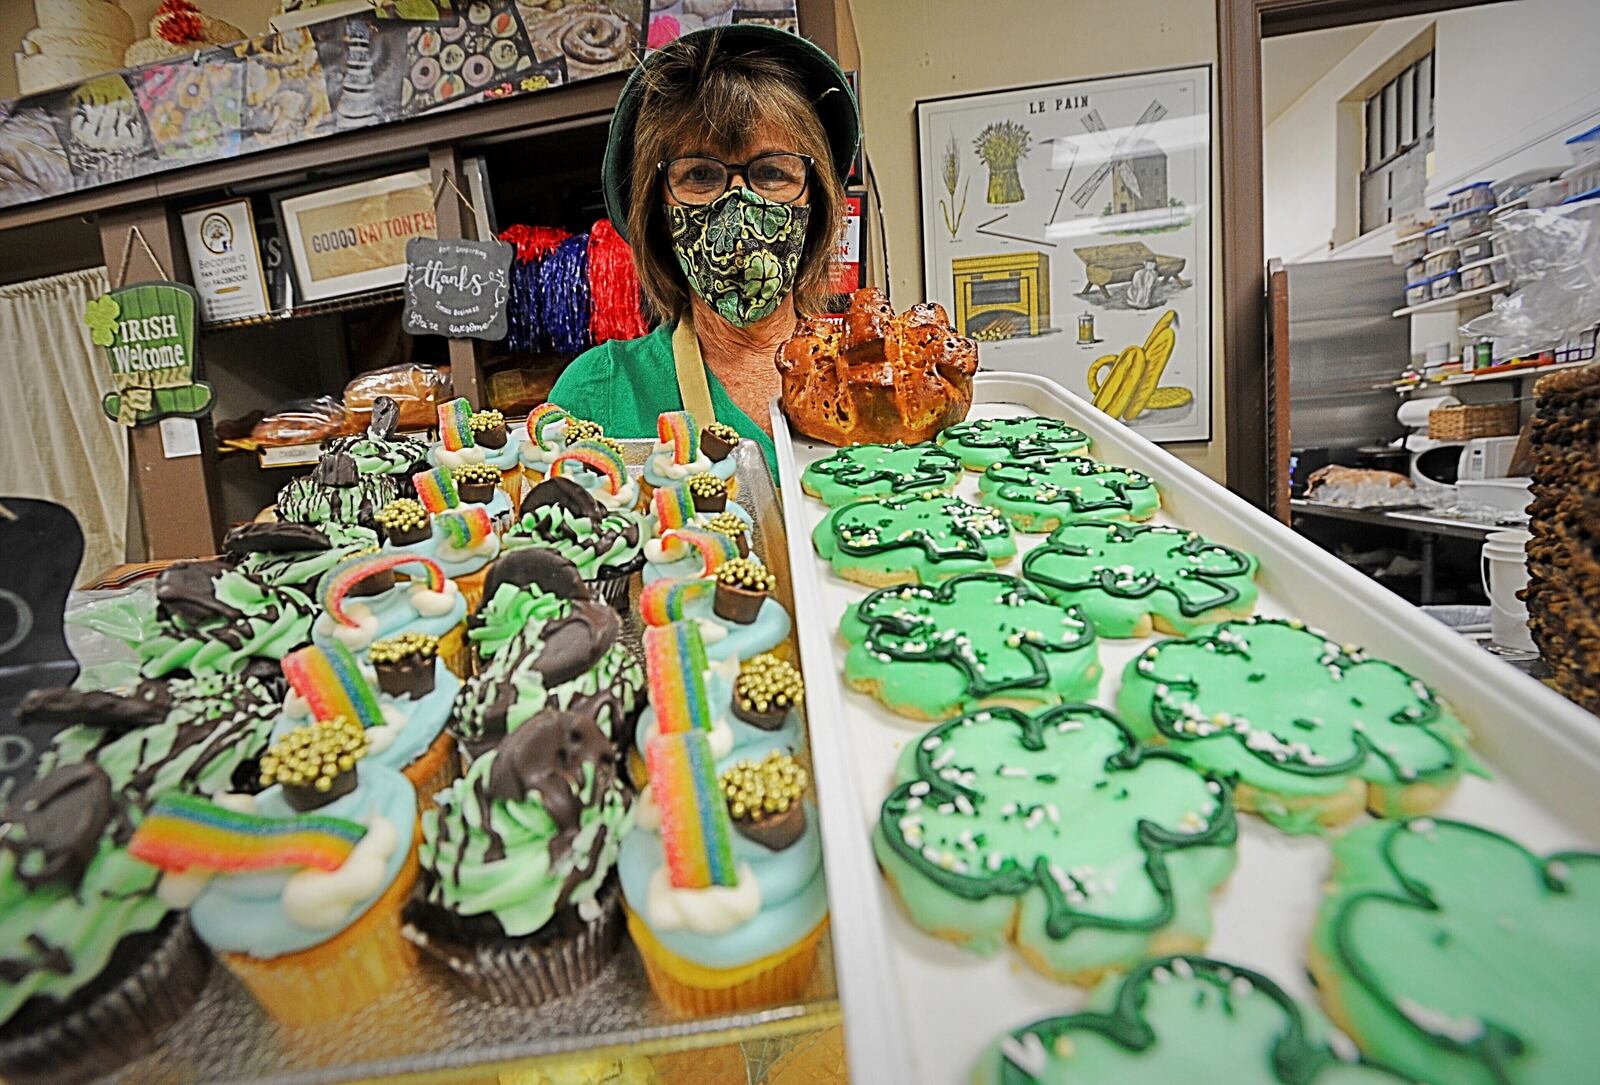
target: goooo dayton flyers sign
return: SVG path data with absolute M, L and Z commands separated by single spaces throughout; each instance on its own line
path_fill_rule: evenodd
M 144 425 L 170 416 L 199 417 L 210 412 L 215 394 L 209 384 L 198 381 L 197 323 L 198 295 L 187 284 L 156 282 L 118 289 L 89 302 L 83 315 L 94 342 L 106 350 L 116 390 L 104 397 L 103 410 L 114 421 L 124 425 Z

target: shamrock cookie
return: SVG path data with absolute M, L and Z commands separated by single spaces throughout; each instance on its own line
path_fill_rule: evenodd
M 1060 420 L 1039 416 L 1013 418 L 991 418 L 966 421 L 946 428 L 936 439 L 938 444 L 958 454 L 967 468 L 979 472 L 1004 459 L 1047 458 L 1065 454 L 1086 453 L 1090 446 L 1090 438 L 1080 430 Z
M 1083 457 L 1063 456 L 1052 459 L 1007 459 L 990 466 L 979 479 L 980 500 L 1005 514 L 1020 531 L 1045 533 L 1063 524 L 1091 520 L 1147 520 L 1157 512 L 1160 502 L 1154 481 L 1136 470 L 1104 464 Z
M 904 748 L 897 769 L 898 786 L 884 803 L 873 841 L 879 865 L 917 927 L 988 956 L 1009 938 L 1032 967 L 1064 983 L 1091 984 L 1106 970 L 1127 968 L 1155 951 L 1202 948 L 1212 931 L 1208 894 L 1226 880 L 1234 865 L 1236 825 L 1229 789 L 1222 780 L 1205 775 L 1169 750 L 1142 748 L 1115 718 L 1093 705 L 1063 705 L 1031 715 L 1009 708 L 981 711 L 946 722 Z
M 929 492 L 853 503 L 833 509 L 817 526 L 812 537 L 817 551 L 843 578 L 877 587 L 902 583 L 934 583 L 962 573 L 988 570 L 1013 558 L 1017 552 L 1008 523 L 993 510 L 968 503 L 956 497 Z
M 1142 739 L 1166 742 L 1184 751 L 1197 765 L 1236 777 L 1238 808 L 1258 814 L 1288 833 L 1302 833 L 1346 822 L 1365 808 L 1380 817 L 1422 813 L 1442 803 L 1464 770 L 1474 766 L 1467 749 L 1468 731 L 1429 687 L 1390 662 L 1368 658 L 1356 645 L 1340 645 L 1297 621 L 1254 618 L 1224 623 L 1184 640 L 1162 642 L 1140 654 L 1126 668 L 1118 701 L 1119 713 Z
M 1183 636 L 1203 626 L 1250 615 L 1258 595 L 1252 579 L 1259 565 L 1256 558 L 1180 528 L 1109 522 L 1064 523 L 1024 559 L 1022 575 L 1059 602 L 1080 606 L 1102 637 L 1142 638 L 1154 629 Z
M 840 632 L 849 646 L 844 670 L 850 687 L 872 695 L 897 714 L 934 722 L 976 708 L 1008 704 L 1026 708 L 1089 699 L 1096 692 L 1101 671 L 1092 627 L 1076 610 L 1058 606 L 1026 582 L 995 572 L 965 574 L 932 586 L 897 586 L 878 590 L 844 613 Z
M 1401 1078 L 1363 1061 L 1348 1039 L 1332 1031 L 1313 1009 L 1296 1004 L 1275 982 L 1247 968 L 1199 957 L 1169 957 L 1146 962 L 1123 978 L 1112 979 L 1095 990 L 1084 1013 L 1043 1019 L 1005 1034 L 983 1056 L 972 1079 L 975 1085 L 1166 1085 L 1173 1083 L 1244 1085 L 1404 1085 Z M 1429 1075 L 1427 1080 L 1454 1080 Z
M 802 487 L 807 494 L 820 499 L 831 507 L 866 498 L 901 495 L 919 491 L 950 492 L 964 470 L 958 456 L 931 443 L 897 444 L 867 444 L 844 447 L 831 455 L 808 466 L 802 474 Z
M 1558 1085 L 1595 1079 L 1594 1034 L 1600 1015 L 1595 977 L 1600 971 L 1600 853 L 1567 853 L 1541 858 L 1505 836 L 1467 823 L 1421 818 L 1360 826 L 1333 843 L 1334 871 L 1313 932 L 1309 964 L 1330 1014 L 1365 1051 L 1415 1080 L 1466 1085 Z

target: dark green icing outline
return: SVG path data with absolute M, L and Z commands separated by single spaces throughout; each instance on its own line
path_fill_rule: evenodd
M 964 523 L 951 522 L 949 535 L 970 545 L 971 550 L 938 549 L 929 532 L 917 528 L 910 539 L 896 538 L 871 546 L 861 546 L 847 541 L 839 531 L 839 521 L 847 513 L 882 505 L 900 510 L 919 502 L 945 502 L 976 511 L 993 513 L 1004 531 L 987 538 L 1010 539 L 1011 527 L 1002 514 L 952 495 L 932 492 L 920 492 L 895 497 L 870 499 L 846 504 L 830 511 L 827 520 L 839 553 L 854 557 L 870 557 L 909 547 L 919 548 L 928 561 L 935 563 L 945 560 L 962 559 L 994 561 L 983 541 L 986 536 L 980 536 Z
M 1021 897 L 1036 886 L 1043 892 L 1049 909 L 1044 932 L 1059 943 L 1081 927 L 1128 931 L 1155 931 L 1171 921 L 1175 910 L 1165 854 L 1193 847 L 1233 845 L 1237 838 L 1237 822 L 1230 783 L 1222 776 L 1197 767 L 1178 751 L 1160 747 L 1142 747 L 1119 718 L 1093 704 L 1062 704 L 1032 715 L 1007 706 L 968 713 L 931 728 L 916 740 L 915 763 L 916 778 L 898 785 L 881 806 L 879 829 L 891 849 L 938 888 L 972 902 L 995 896 Z M 1010 859 L 995 873 L 959 874 L 927 861 L 920 850 L 904 840 L 899 828 L 900 818 L 910 813 L 906 805 L 914 785 L 925 782 L 929 788 L 920 805 L 934 805 L 963 796 L 977 809 L 1002 799 L 946 781 L 932 763 L 949 732 L 968 726 L 987 726 L 989 717 L 1011 723 L 1021 731 L 1021 746 L 1035 753 L 1045 749 L 1044 733 L 1059 722 L 1093 716 L 1112 724 L 1123 738 L 1123 750 L 1108 757 L 1103 766 L 1109 776 L 1131 770 L 1146 760 L 1170 760 L 1184 765 L 1216 786 L 1217 812 L 1205 830 L 1191 834 L 1174 834 L 1143 818 L 1138 822 L 1137 843 L 1147 856 L 1145 869 L 1162 902 L 1160 913 L 1140 921 L 1074 912 L 1043 858 L 1029 869 Z M 940 742 L 930 744 L 927 739 L 937 736 Z
M 1007 501 L 1035 505 L 1045 510 L 1065 504 L 1073 514 L 1105 510 L 1119 510 L 1132 514 L 1133 502 L 1128 495 L 1131 490 L 1156 489 L 1154 480 L 1135 469 L 1107 464 L 1082 456 L 1057 456 L 1026 460 L 1007 459 L 991 465 L 981 477 L 995 481 L 994 496 Z M 1114 496 L 1106 501 L 1086 501 L 1082 495 L 1063 489 L 1057 497 L 1047 499 L 1038 495 L 1042 483 L 1031 481 L 1035 471 L 1061 463 L 1083 464 L 1089 470 L 1073 469 L 1081 477 L 1106 476 L 1099 481 Z M 1007 468 L 1022 472 L 1024 477 L 1008 477 Z M 1027 493 L 1019 492 L 1018 488 L 1026 488 Z M 980 499 L 985 495 L 980 487 Z M 1120 473 L 1125 479 L 1116 478 Z
M 815 473 L 840 486 L 859 488 L 879 482 L 889 482 L 891 494 L 900 494 L 940 487 L 948 489 L 960 478 L 965 467 L 957 455 L 930 442 L 911 445 L 900 443 L 890 445 L 874 444 L 847 446 L 808 466 L 802 476 L 802 484 L 806 481 L 805 476 Z M 918 451 L 918 461 L 910 479 L 899 478 L 907 472 L 893 471 L 886 467 L 866 468 L 854 462 L 854 454 L 865 450 Z M 926 462 L 929 456 L 947 461 L 942 470 Z M 862 498 L 876 495 L 862 494 Z
M 1181 613 L 1191 618 L 1237 601 L 1242 593 L 1223 582 L 1222 578 L 1254 575 L 1252 559 L 1245 553 L 1207 539 L 1198 533 L 1161 525 L 1142 525 L 1123 522 L 1077 521 L 1059 526 L 1042 544 L 1029 553 L 1022 565 L 1023 577 L 1060 591 L 1099 590 L 1117 598 L 1139 600 L 1161 590 L 1169 592 L 1176 600 Z M 1219 551 L 1231 558 L 1239 567 L 1230 572 L 1221 573 L 1180 568 L 1175 571 L 1176 577 L 1206 584 L 1218 592 L 1216 599 L 1201 606 L 1191 605 L 1159 575 L 1149 577 L 1142 589 L 1120 589 L 1115 568 L 1100 568 L 1096 580 L 1079 583 L 1059 579 L 1032 569 L 1035 561 L 1054 554 L 1076 557 L 1089 557 L 1087 548 L 1056 541 L 1058 536 L 1071 528 L 1104 527 L 1110 529 L 1117 542 L 1130 542 L 1139 536 L 1151 532 L 1172 533 L 1187 537 L 1183 544 L 1167 552 L 1192 555 L 1208 549 Z
M 946 428 L 936 439 L 942 448 L 953 444 L 961 448 L 980 450 L 1006 449 L 1007 455 L 1002 459 L 1022 459 L 1050 457 L 1063 453 L 1077 453 L 1091 448 L 1091 440 L 1086 433 L 1058 419 L 1040 416 L 1022 418 L 982 419 L 961 422 Z M 994 423 L 1033 422 L 1037 427 L 1057 430 L 1054 436 L 1033 435 L 1022 437 L 1010 437 L 990 434 L 990 429 Z

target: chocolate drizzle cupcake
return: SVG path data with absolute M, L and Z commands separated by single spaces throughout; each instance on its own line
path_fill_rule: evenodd
M 762 605 L 775 589 L 777 580 L 765 566 L 750 558 L 737 558 L 724 563 L 715 573 L 716 585 L 713 603 L 713 613 L 722 619 L 739 624 L 748 625 L 755 621 Z
M 728 498 L 728 482 L 710 473 L 703 473 L 689 477 L 687 487 L 693 502 L 696 513 L 720 513 L 726 510 Z
M 773 851 L 781 851 L 793 845 L 804 832 L 806 821 L 802 799 L 808 780 L 807 774 L 787 752 L 773 751 L 762 761 L 745 760 L 736 763 L 721 775 L 720 783 L 733 827 L 745 837 Z
M 738 446 L 742 438 L 732 426 L 719 422 L 714 422 L 701 429 L 700 449 L 713 463 L 725 460 Z
M 260 782 L 263 788 L 281 784 L 284 800 L 296 811 L 303 812 L 314 810 L 354 791 L 357 784 L 356 764 L 369 750 L 367 738 L 361 725 L 341 716 L 327 721 L 296 728 L 262 755 L 260 767 Z
M 568 478 L 549 478 L 530 489 L 522 500 L 519 519 L 502 540 L 507 552 L 530 547 L 552 549 L 576 565 L 581 576 L 594 586 L 595 592 L 620 610 L 626 609 L 630 579 L 644 565 L 644 531 L 642 518 L 630 510 L 607 511 L 588 491 Z
M 790 712 L 799 707 L 803 699 L 804 684 L 800 672 L 787 662 L 770 653 L 762 653 L 742 663 L 733 689 L 731 709 L 736 718 L 764 730 L 771 731 L 779 729 Z
M 373 666 L 382 692 L 391 696 L 419 700 L 434 691 L 436 679 L 435 661 L 439 639 L 435 636 L 408 631 L 397 636 L 376 641 L 369 647 L 368 660 Z
M 466 464 L 453 469 L 452 474 L 460 500 L 464 503 L 487 504 L 493 497 L 501 482 L 501 470 L 493 465 L 486 464 Z M 482 415 L 473 415 L 474 421 Z
M 411 498 L 401 498 L 390 502 L 376 515 L 375 520 L 385 539 L 394 546 L 414 545 L 425 541 L 431 537 L 432 527 L 431 516 L 421 503 Z
M 385 474 L 362 474 L 352 456 L 341 453 L 326 453 L 310 475 L 294 479 L 279 492 L 275 504 L 277 516 L 281 520 L 315 525 L 328 522 L 369 526 L 380 509 L 398 495 L 399 485 L 396 476 Z
M 497 410 L 488 409 L 474 412 L 467 421 L 476 444 L 486 449 L 497 450 L 502 448 L 507 444 L 508 436 L 503 413 Z

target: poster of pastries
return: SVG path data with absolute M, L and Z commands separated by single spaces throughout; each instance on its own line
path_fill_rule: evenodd
M 161 169 L 145 118 L 132 88 L 121 73 L 93 79 L 68 90 L 50 93 L 30 100 L 47 103 L 73 172 L 77 189 L 88 188 L 141 176 Z
M 944 304 L 960 332 L 981 341 L 984 369 L 1038 373 L 1051 378 L 1156 442 L 1210 439 L 1212 388 L 1210 67 L 1199 66 L 921 101 L 917 102 L 925 295 Z
M 0 102 L 0 208 L 72 191 L 74 183 L 70 162 L 49 113 L 30 100 L 26 102 Z
M 241 125 L 242 153 L 266 149 L 327 134 L 334 129 L 332 107 L 315 39 L 307 29 L 296 29 L 252 39 L 235 47 L 245 62 L 245 91 Z
M 568 81 L 577 81 L 625 70 L 634 66 L 644 50 L 648 0 L 516 0 L 537 60 L 562 61 Z
M 392 20 L 381 23 L 367 16 L 355 16 L 313 25 L 310 29 L 315 38 L 332 111 L 335 131 L 343 131 L 401 119 L 402 84 L 405 76 L 406 41 L 412 27 Z
M 658 49 L 682 35 L 709 26 L 722 26 L 744 23 L 759 23 L 799 34 L 799 23 L 794 0 L 653 0 L 648 31 L 648 48 Z
M 219 48 L 143 67 L 131 73 L 138 105 L 145 116 L 159 159 L 176 163 L 200 162 L 238 155 L 241 143 L 246 64 L 232 48 Z
M 450 26 L 413 27 L 407 32 L 405 76 L 402 85 L 402 109 L 407 116 L 442 107 L 464 105 L 480 101 L 533 74 L 535 59 L 514 0 L 472 0 L 462 6 L 461 17 Z

